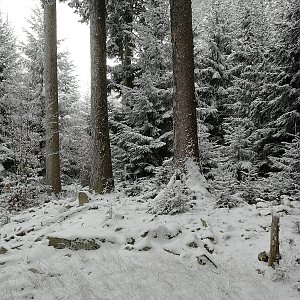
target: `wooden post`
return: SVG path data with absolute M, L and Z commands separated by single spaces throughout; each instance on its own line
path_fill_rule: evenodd
M 278 262 L 279 258 L 279 216 L 277 215 L 272 215 L 271 234 L 270 247 L 269 266 L 274 267 L 274 262 Z

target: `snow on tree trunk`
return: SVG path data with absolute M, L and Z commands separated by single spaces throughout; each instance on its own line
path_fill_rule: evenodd
M 190 0 L 170 0 L 171 16 L 171 29 L 173 53 L 173 72 L 174 84 L 173 107 L 174 131 L 174 158 L 177 169 L 183 169 L 185 162 L 189 159 L 199 162 L 199 155 L 197 131 L 196 110 L 194 79 L 193 37 L 192 28 L 192 12 Z
M 106 47 L 106 13 L 105 0 L 90 0 L 90 35 L 91 57 L 91 112 L 92 126 L 91 130 L 92 136 L 92 165 L 91 188 L 98 193 L 110 192 L 114 188 L 112 169 L 108 122 L 107 91 L 107 84 Z
M 44 7 L 44 36 L 45 40 L 44 49 L 44 79 L 45 93 L 46 115 L 46 182 L 54 193 L 59 193 L 61 190 L 60 165 L 59 152 L 59 132 L 58 99 L 57 61 L 57 36 L 56 13 L 56 0 L 47 0 L 43 1 Z
M 210 196 L 207 190 L 207 184 L 199 169 L 199 155 L 197 129 L 196 109 L 194 79 L 193 39 L 192 26 L 192 17 L 191 0 L 170 0 L 171 16 L 171 28 L 173 55 L 173 69 L 174 91 L 173 99 L 174 141 L 174 157 L 176 172 L 165 189 L 158 194 L 153 200 L 150 212 L 158 214 L 171 214 L 182 213 L 190 209 L 192 199 L 204 200 L 202 205 L 205 205 Z

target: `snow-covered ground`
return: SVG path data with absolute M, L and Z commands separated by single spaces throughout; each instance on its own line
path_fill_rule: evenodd
M 260 202 L 255 205 L 242 204 L 238 207 L 231 209 L 214 207 L 214 200 L 209 197 L 195 199 L 193 208 L 185 213 L 171 216 L 148 214 L 151 192 L 130 197 L 121 190 L 113 194 L 94 198 L 88 204 L 79 207 L 75 194 L 51 201 L 38 208 L 33 208 L 12 217 L 9 222 L 0 228 L 0 253 L 9 250 L 0 256 L 0 299 L 83 299 L 215 299 L 268 299 L 277 300 L 300 299 L 300 201 L 289 201 L 286 196 L 280 205 L 273 205 L 268 202 Z M 258 253 L 269 250 L 271 211 L 280 215 L 280 250 L 282 257 L 279 266 L 274 270 L 257 259 Z M 76 247 L 76 243 L 91 241 L 100 248 L 93 250 L 56 249 L 49 246 L 49 238 L 75 241 L 69 248 Z

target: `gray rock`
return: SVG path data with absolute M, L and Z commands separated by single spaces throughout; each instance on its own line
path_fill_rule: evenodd
M 207 255 L 203 254 L 197 257 L 197 261 L 199 265 L 208 265 L 212 266 L 217 269 L 217 266 Z
M 100 246 L 95 240 L 91 239 L 92 240 L 79 239 L 69 240 L 69 239 L 54 237 L 48 236 L 47 238 L 49 242 L 48 246 L 52 246 L 57 249 L 61 249 L 68 248 L 72 250 L 95 250 L 100 248 Z
M 258 259 L 259 261 L 268 262 L 269 258 L 268 254 L 264 251 L 262 253 L 261 251 L 258 255 Z
M 9 251 L 5 248 L 1 246 L 0 249 L 0 255 L 5 254 Z
M 79 191 L 78 194 L 79 206 L 83 206 L 85 203 L 89 203 L 89 202 L 91 198 L 91 197 L 90 193 L 86 191 Z

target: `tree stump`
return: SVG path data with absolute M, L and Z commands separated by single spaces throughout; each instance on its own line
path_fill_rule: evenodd
M 279 216 L 277 215 L 272 215 L 271 233 L 270 248 L 269 262 L 269 266 L 274 267 L 274 263 L 279 261 Z

